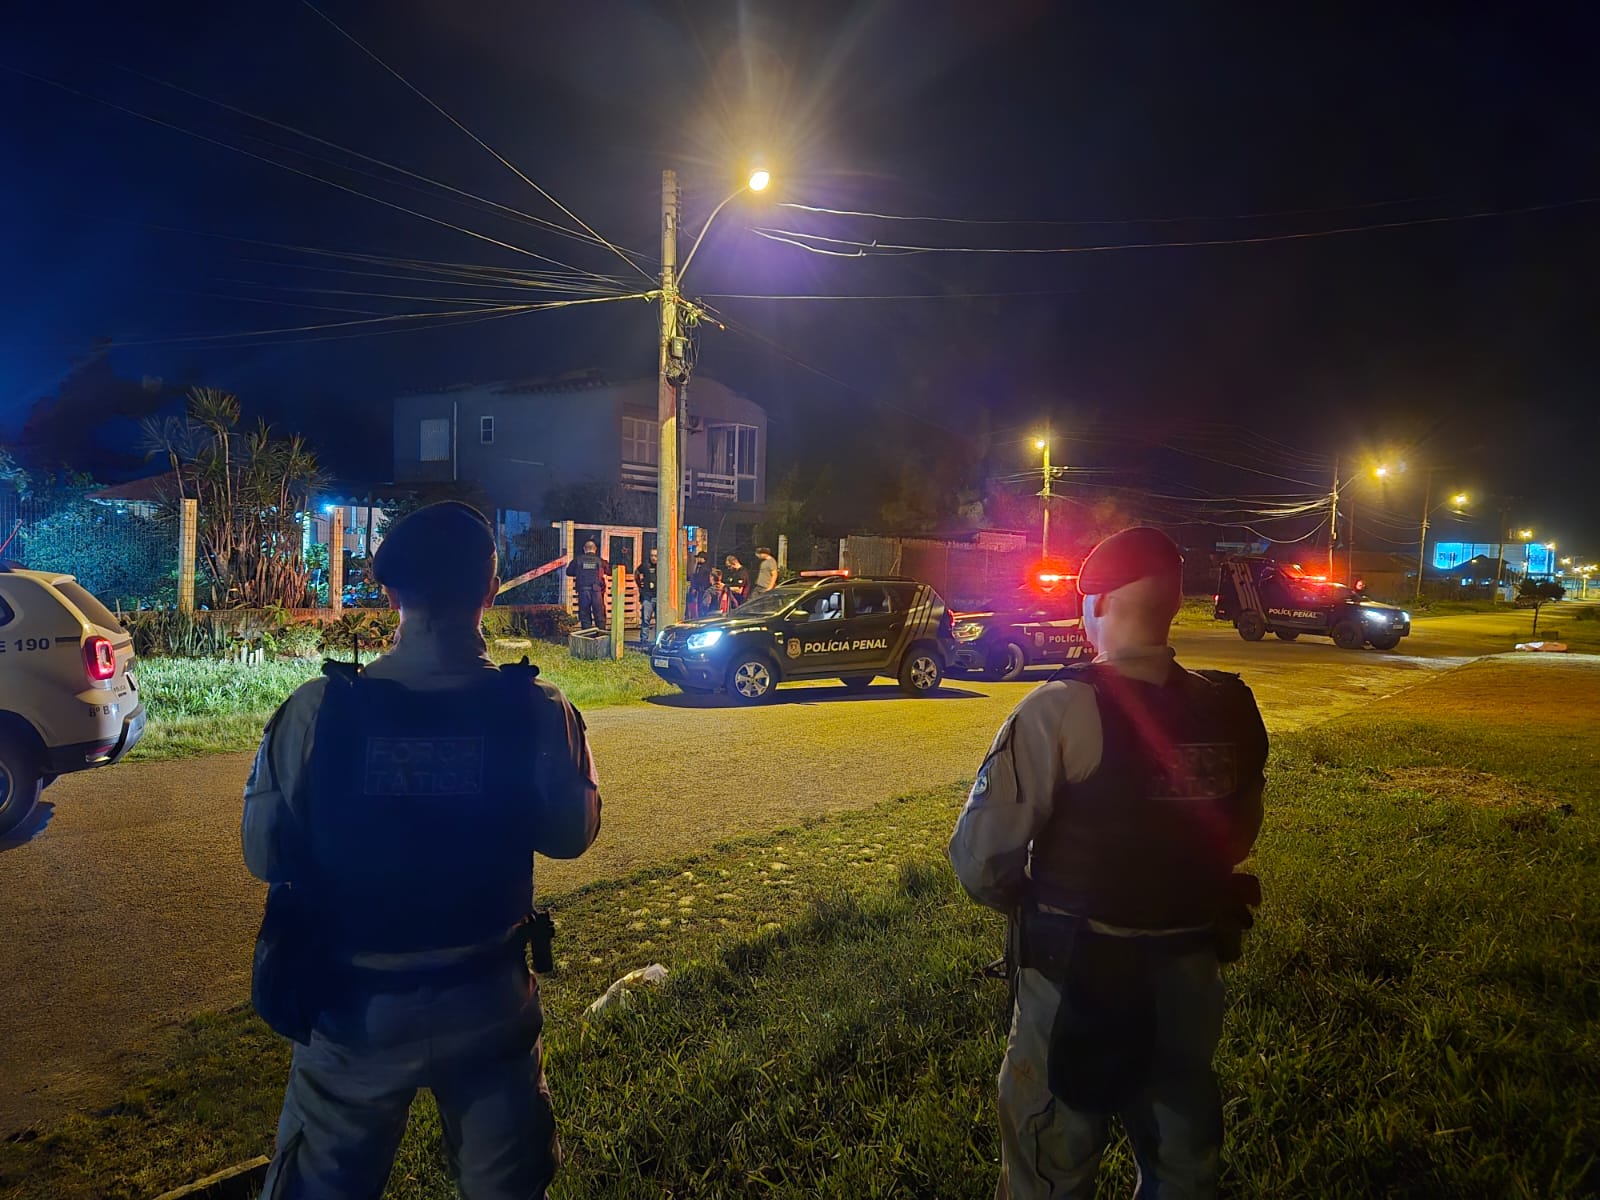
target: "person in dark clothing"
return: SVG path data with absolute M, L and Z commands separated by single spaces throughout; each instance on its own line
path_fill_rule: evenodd
M 750 582 L 749 573 L 735 554 L 728 554 L 725 559 L 725 565 L 722 572 L 722 577 L 730 609 L 737 607 L 749 598 Z
M 639 566 L 636 572 L 636 578 L 640 607 L 641 640 L 647 640 L 654 631 L 656 620 L 657 589 L 659 568 L 657 547 L 649 549 L 647 561 Z
M 704 615 L 708 615 L 715 610 L 707 604 L 707 598 L 712 592 L 712 572 L 705 553 L 695 555 L 694 565 L 689 584 L 688 607 L 688 618 L 692 620 Z
M 1137 1170 L 1136 1197 L 1209 1198 L 1217 1194 L 1224 1111 L 1211 1063 L 1222 1031 L 1224 1002 L 1219 965 L 1238 957 L 1240 936 L 1260 898 L 1259 880 L 1233 870 L 1249 853 L 1262 823 L 1267 734 L 1250 689 L 1234 675 L 1181 668 L 1167 640 L 1180 603 L 1182 554 L 1160 530 L 1138 526 L 1103 540 L 1083 561 L 1077 581 L 1095 660 L 1068 667 L 1030 693 L 1007 719 L 980 768 L 949 845 L 951 863 L 969 895 L 1008 914 L 1012 924 L 1013 1019 L 999 1078 L 1001 1169 L 996 1200 L 1062 1200 L 1093 1195 L 1113 1116 L 1126 1128 Z
M 566 574 L 575 581 L 576 586 L 579 629 L 603 627 L 606 617 L 606 586 L 611 566 L 597 553 L 597 543 L 591 538 L 584 542 L 583 553 L 574 557 L 567 567 Z
M 303 1027 L 278 1029 L 295 1041 L 274 1155 L 261 1191 L 268 1200 L 378 1196 L 384 1190 L 416 1090 L 429 1088 L 437 1104 L 445 1154 L 462 1195 L 477 1200 L 544 1198 L 560 1158 L 540 1042 L 543 1015 L 522 934 L 531 913 L 534 854 L 575 859 L 598 835 L 601 803 L 582 718 L 531 666 L 496 668 L 480 634 L 481 614 L 498 590 L 493 530 L 475 509 L 448 501 L 420 509 L 395 523 L 374 559 L 374 574 L 401 615 L 395 647 L 359 671 L 336 663 L 294 692 L 267 724 L 244 794 L 242 841 L 247 869 L 269 885 L 268 918 L 276 898 L 298 897 L 297 917 L 257 950 L 253 1000 L 275 995 L 262 970 L 273 947 L 296 950 Z

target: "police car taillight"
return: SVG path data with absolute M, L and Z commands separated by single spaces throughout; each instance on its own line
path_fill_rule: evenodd
M 83 652 L 87 675 L 91 681 L 106 681 L 112 679 L 116 672 L 116 659 L 112 643 L 105 637 L 96 635 L 89 638 L 83 643 Z

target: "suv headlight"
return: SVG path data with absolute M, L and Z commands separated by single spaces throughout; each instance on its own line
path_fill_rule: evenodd
M 1390 620 L 1390 614 L 1386 610 L 1372 609 L 1364 609 L 1363 616 L 1366 620 L 1378 622 L 1386 622 Z
M 985 631 L 984 625 L 978 622 L 969 622 L 957 623 L 953 629 L 953 636 L 957 641 L 966 642 L 977 640 Z
M 724 631 L 719 629 L 697 631 L 686 638 L 685 647 L 688 651 L 700 651 L 705 650 L 716 644 L 724 636 Z

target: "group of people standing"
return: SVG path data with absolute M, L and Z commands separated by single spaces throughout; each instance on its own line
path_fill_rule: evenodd
M 729 612 L 754 597 L 775 587 L 779 578 L 779 566 L 769 547 L 756 548 L 757 569 L 754 578 L 735 553 L 726 554 L 722 568 L 711 567 L 705 553 L 697 554 L 689 582 L 686 615 L 690 620 Z
M 696 554 L 689 583 L 685 616 L 687 620 L 729 612 L 759 594 L 776 587 L 780 574 L 779 564 L 768 546 L 755 549 L 757 565 L 753 576 L 735 553 L 726 554 L 722 568 L 711 567 L 706 553 Z M 566 568 L 566 575 L 574 581 L 580 629 L 603 627 L 607 620 L 607 600 L 610 565 L 599 553 L 595 540 L 585 540 L 582 553 L 575 555 Z M 659 575 L 659 551 L 653 547 L 634 573 L 639 596 L 641 636 L 646 638 L 655 632 Z

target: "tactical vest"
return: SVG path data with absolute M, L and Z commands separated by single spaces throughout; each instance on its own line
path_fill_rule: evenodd
M 1169 929 L 1203 925 L 1216 918 L 1232 866 L 1248 853 L 1255 791 L 1261 780 L 1267 747 L 1250 691 L 1233 674 L 1174 669 L 1164 685 L 1143 683 L 1095 663 L 1059 671 L 1053 679 L 1086 683 L 1094 688 L 1103 731 L 1101 764 L 1087 781 L 1063 786 L 1053 798 L 1053 816 L 1033 841 L 1029 871 L 1037 900 L 1082 916 L 1130 928 Z
M 532 900 L 532 862 L 538 808 L 531 780 L 537 668 L 507 667 L 468 689 L 418 692 L 391 681 L 331 670 L 315 729 L 308 781 L 307 806 L 313 869 L 312 890 L 327 942 L 338 957 L 364 953 L 397 954 L 493 942 L 529 913 Z
M 578 591 L 603 590 L 606 584 L 603 561 L 597 554 L 579 554 L 573 561 L 576 567 L 575 576 L 575 583 Z

